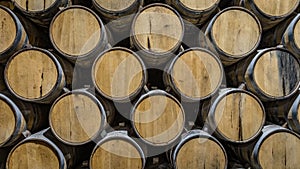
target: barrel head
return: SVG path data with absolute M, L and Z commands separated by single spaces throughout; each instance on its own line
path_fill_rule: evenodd
M 44 1 L 38 0 L 26 0 L 28 1 L 20 0 L 16 0 L 14 1 L 17 6 L 21 9 L 28 12 L 37 12 L 46 10 L 54 4 L 57 0 L 48 0 Z
M 3 9 L 4 8 L 0 8 L 0 22 L 1 20 L 0 35 L 1 39 L 0 44 L 0 54 L 1 54 L 10 48 L 13 44 L 16 38 L 17 34 L 17 29 L 16 22 L 9 12 L 8 11 Z
M 0 99 L 0 145 L 4 144 L 12 137 L 15 130 L 17 121 L 15 115 L 14 111 L 12 109 L 5 100 Z
M 253 0 L 253 3 L 258 9 L 260 11 L 266 15 L 273 17 L 280 16 L 285 16 L 291 14 L 297 7 L 299 3 L 299 0 L 287 0 L 283 1 L 279 0 Z
M 201 11 L 206 10 L 212 7 L 218 3 L 220 1 L 218 0 L 179 0 L 179 2 L 180 2 L 185 6 L 190 9 L 197 11 Z
M 125 10 L 135 3 L 138 0 L 113 0 L 115 1 L 107 0 L 94 0 L 96 3 L 98 5 L 105 10 L 110 11 L 115 11 L 117 12 Z

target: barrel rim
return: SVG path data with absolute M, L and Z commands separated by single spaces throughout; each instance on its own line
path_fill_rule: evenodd
M 20 5 L 19 4 L 16 0 L 14 0 L 14 3 L 15 7 L 21 11 L 23 11 L 21 12 L 28 15 L 32 14 L 37 15 L 42 15 L 46 12 L 52 11 L 51 10 L 62 2 L 61 0 L 57 0 L 53 3 L 47 8 L 43 10 L 28 10 L 24 8 Z
M 295 45 L 296 49 L 300 50 L 300 44 L 297 43 L 294 34 L 295 36 L 295 29 L 298 23 L 299 24 L 300 24 L 299 19 L 300 21 L 300 14 L 297 14 L 296 18 L 295 16 L 294 18 L 289 25 L 291 25 L 287 28 L 288 34 L 288 38 L 293 40 L 293 43 L 292 43 L 294 47 Z M 289 31 L 290 30 L 292 31 Z
M 42 136 L 40 132 L 35 134 L 34 134 L 26 138 L 13 147 L 11 151 L 9 153 L 6 162 L 6 168 L 9 168 L 9 160 L 13 154 L 16 149 L 23 144 L 30 143 L 30 142 L 33 143 L 39 142 L 40 145 L 41 143 L 52 151 L 56 156 L 59 163 L 59 167 L 60 165 L 62 169 L 66 168 L 66 160 L 62 152 L 55 143 L 43 135 Z
M 8 89 L 13 95 L 22 100 L 32 102 L 37 102 L 41 103 L 45 102 L 49 102 L 49 100 L 48 100 L 55 91 L 57 92 L 57 90 L 61 85 L 61 83 L 65 83 L 64 80 L 64 73 L 62 67 L 59 62 L 54 55 L 50 52 L 48 50 L 37 47 L 30 47 L 28 48 L 24 48 L 18 51 L 11 56 L 7 62 L 5 67 L 4 74 L 4 80 L 6 85 Z M 30 50 L 35 51 L 37 51 L 43 53 L 49 57 L 53 62 L 56 67 L 57 75 L 56 82 L 52 89 L 46 94 L 44 96 L 37 98 L 26 98 L 18 94 L 13 90 L 9 84 L 7 77 L 8 69 L 13 59 L 23 52 L 30 51 Z
M 49 118 L 49 124 L 52 132 L 57 139 L 62 142 L 68 145 L 75 146 L 83 145 L 92 141 L 96 139 L 104 129 L 107 124 L 106 120 L 107 122 L 106 112 L 102 104 L 94 95 L 90 93 L 85 89 L 75 89 L 77 90 L 70 91 L 58 97 L 51 106 L 49 113 L 48 120 Z M 73 94 L 83 95 L 89 97 L 98 107 L 101 114 L 101 123 L 100 127 L 96 133 L 90 138 L 87 140 L 83 142 L 72 142 L 64 139 L 56 133 L 56 132 L 53 126 L 51 116 L 53 112 L 53 110 L 56 104 L 57 103 L 62 99 L 67 96 L 71 95 L 75 95 Z
M 181 7 L 182 8 L 183 8 L 189 12 L 192 12 L 190 13 L 194 12 L 198 14 L 199 12 L 199 14 L 205 12 L 215 9 L 217 7 L 221 0 L 215 0 L 215 3 L 211 6 L 203 10 L 199 10 L 193 9 L 189 7 L 183 3 L 182 2 L 181 0 L 172 0 L 176 5 L 180 5 Z
M 289 108 L 289 112 L 287 118 L 287 122 L 290 129 L 298 133 L 300 133 L 300 122 L 298 116 L 299 115 L 298 111 L 300 107 L 300 95 L 298 95 L 298 96 L 294 102 L 293 103 L 290 109 Z
M 155 56 L 157 55 L 167 57 L 166 55 L 170 54 L 171 53 L 180 47 L 183 40 L 184 33 L 185 27 L 184 29 L 184 24 L 183 20 L 181 16 L 175 9 L 170 6 L 166 4 L 160 3 L 153 3 L 144 7 L 136 13 L 132 22 L 131 27 L 130 35 L 132 42 L 136 42 L 132 45 L 134 46 L 140 51 L 142 51 L 149 55 L 147 55 L 147 57 L 151 57 L 151 54 L 153 57 L 151 58 L 156 58 Z M 150 50 L 145 49 L 136 38 L 135 30 L 134 27 L 137 19 L 142 12 L 147 9 L 153 7 L 163 7 L 168 9 L 172 11 L 178 18 L 181 24 L 182 29 L 182 33 L 179 38 L 177 43 L 168 51 L 162 52 L 154 52 Z
M 239 60 L 248 56 L 254 52 L 256 50 L 260 43 L 262 38 L 262 33 L 263 31 L 262 26 L 259 19 L 258 18 L 254 13 L 247 9 L 243 7 L 236 6 L 232 6 L 224 9 L 216 14 L 211 20 L 205 32 L 206 36 L 211 40 L 214 45 L 214 47 L 217 51 L 223 55 L 230 57 L 229 60 L 235 61 L 233 60 L 237 59 Z M 241 55 L 233 55 L 228 53 L 223 50 L 217 45 L 216 44 L 215 39 L 214 39 L 212 34 L 213 34 L 212 28 L 217 18 L 225 12 L 229 11 L 232 10 L 239 10 L 244 12 L 248 14 L 256 21 L 259 31 L 259 36 L 255 45 L 251 50 Z
M 224 69 L 221 61 L 214 53 L 207 49 L 199 47 L 192 47 L 180 53 L 172 60 L 170 65 L 168 68 L 167 72 L 172 84 L 172 86 L 174 86 L 176 93 L 182 96 L 188 100 L 193 100 L 198 101 L 206 99 L 210 97 L 216 93 L 220 88 L 224 78 Z M 220 78 L 217 87 L 207 95 L 203 97 L 195 97 L 187 96 L 186 94 L 182 93 L 180 89 L 175 85 L 173 74 L 173 69 L 175 64 L 180 57 L 189 52 L 191 52 L 192 51 L 199 51 L 207 53 L 212 56 L 217 63 L 219 64 L 221 72 L 221 80 Z
M 102 43 L 106 38 L 106 32 L 105 27 L 101 19 L 95 12 L 88 8 L 84 6 L 78 5 L 71 5 L 73 6 L 69 6 L 61 10 L 57 13 L 56 14 L 51 21 L 49 28 L 49 31 L 50 41 L 56 51 L 62 55 L 66 58 L 72 60 L 88 60 L 91 56 L 92 55 L 99 50 L 99 47 L 101 47 Z M 74 55 L 68 54 L 62 51 L 56 44 L 54 40 L 52 35 L 52 31 L 53 25 L 58 16 L 64 12 L 68 10 L 72 10 L 73 9 L 77 9 L 84 10 L 88 12 L 93 15 L 98 22 L 100 29 L 100 38 L 97 40 L 99 40 L 96 45 L 95 48 L 92 49 L 86 53 L 81 55 Z
M 91 155 L 89 160 L 90 168 L 93 169 L 91 164 L 92 164 L 93 157 L 95 153 L 101 145 L 107 142 L 114 140 L 121 140 L 125 141 L 130 144 L 139 152 L 141 159 L 142 164 L 142 168 L 144 168 L 146 163 L 145 155 L 140 145 L 132 138 L 127 135 L 128 134 L 119 133 L 119 131 L 114 131 L 108 134 L 110 134 L 112 133 L 112 135 L 107 135 L 99 141 L 97 142 L 95 147 L 94 147 Z
M 127 15 L 125 14 L 129 11 L 135 10 L 134 9 L 137 4 L 138 6 L 143 3 L 141 0 L 134 0 L 134 2 L 129 6 L 128 7 L 121 10 L 109 10 L 101 6 L 97 1 L 98 0 L 92 0 L 93 5 L 97 8 L 98 8 L 99 11 L 99 8 L 101 12 L 112 15 L 117 16 L 122 16 Z
M 176 169 L 177 163 L 177 158 L 176 158 L 179 152 L 184 145 L 188 142 L 194 139 L 203 138 L 205 138 L 214 142 L 220 147 L 223 152 L 225 159 L 225 163 L 224 168 L 225 166 L 225 169 L 228 164 L 228 156 L 224 147 L 217 139 L 208 133 L 203 130 L 195 129 L 187 132 L 186 134 L 181 140 L 170 153 L 171 157 L 172 164 Z
M 248 143 L 252 141 L 260 135 L 262 130 L 263 129 L 266 118 L 266 112 L 262 102 L 260 100 L 257 96 L 250 92 L 246 90 L 237 88 L 226 88 L 228 89 L 223 89 L 224 92 L 217 96 L 212 105 L 213 106 L 210 106 L 208 114 L 208 118 L 212 123 L 209 124 L 211 127 L 215 129 L 217 136 L 219 136 L 222 140 L 231 142 L 232 143 Z M 235 93 L 239 93 L 237 92 L 246 94 L 256 100 L 259 105 L 260 105 L 263 115 L 262 122 L 261 120 L 261 125 L 259 128 L 251 137 L 241 141 L 239 140 L 233 140 L 233 139 L 226 136 L 221 132 L 220 131 L 215 118 L 214 113 L 215 115 L 215 110 L 220 102 L 222 100 L 229 95 Z
M 160 147 L 168 146 L 174 143 L 181 135 L 184 130 L 185 118 L 185 112 L 182 105 L 180 103 L 175 97 L 168 93 L 162 90 L 156 89 L 158 90 L 153 90 L 148 92 L 140 97 L 133 106 L 130 111 L 130 119 L 132 126 L 132 127 L 141 140 L 149 145 L 153 146 Z M 180 108 L 183 120 L 182 123 L 182 128 L 175 137 L 166 143 L 167 142 L 161 143 L 154 143 L 149 141 L 141 136 L 139 132 L 136 128 L 134 117 L 135 115 L 135 111 L 137 107 L 141 102 L 147 98 L 154 96 L 158 96 L 156 95 L 164 96 L 169 98 L 173 100 Z
M 266 53 L 271 51 L 275 51 L 278 50 L 287 53 L 295 59 L 300 67 L 300 61 L 293 53 L 286 49 L 279 47 L 270 47 L 272 48 L 267 48 L 262 50 L 258 52 L 247 67 L 246 69 L 246 73 L 244 76 L 245 81 L 247 86 L 251 86 L 256 89 L 251 91 L 262 96 L 258 97 L 263 101 L 265 101 L 282 100 L 288 98 L 289 98 L 293 95 L 299 90 L 300 84 L 300 78 L 297 84 L 293 90 L 287 95 L 282 96 L 278 97 L 276 96 L 272 96 L 261 90 L 256 82 L 256 80 L 254 76 L 254 71 L 256 64 L 261 57 Z
M 263 130 L 263 133 L 255 144 L 253 150 L 252 148 L 251 156 L 251 160 L 258 165 L 261 169 L 259 158 L 260 153 L 260 149 L 263 144 L 268 138 L 274 134 L 281 133 L 288 133 L 300 139 L 300 135 L 292 131 L 277 125 L 267 125 L 269 126 L 265 126 Z
M 114 48 L 107 49 L 100 53 L 94 61 L 92 65 L 92 70 L 91 72 L 93 84 L 98 92 L 107 99 L 119 102 L 123 102 L 129 100 L 134 97 L 135 97 L 141 92 L 143 88 L 146 84 L 148 80 L 147 70 L 145 64 L 138 54 L 131 50 L 127 48 L 123 47 L 112 47 Z M 141 82 L 139 87 L 132 93 L 129 95 L 125 97 L 112 97 L 106 94 L 100 89 L 96 83 L 95 76 L 96 65 L 101 58 L 107 53 L 112 51 L 116 51 L 117 50 L 121 50 L 129 53 L 137 59 L 141 66 L 143 70 L 142 71 L 143 78 Z

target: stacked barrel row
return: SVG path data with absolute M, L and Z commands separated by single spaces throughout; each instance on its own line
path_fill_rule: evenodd
M 48 169 L 87 168 L 95 169 L 102 168 L 228 168 L 297 168 L 297 161 L 300 156 L 300 122 L 299 118 L 300 54 L 299 0 L 125 0 L 51 0 L 47 1 L 31 0 L 0 0 L 0 73 L 0 169 L 15 169 L 50 168 Z

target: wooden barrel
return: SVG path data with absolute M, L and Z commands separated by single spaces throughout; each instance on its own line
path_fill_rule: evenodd
M 279 0 L 241 0 L 243 1 L 243 5 L 250 10 L 255 13 L 255 14 L 259 19 L 261 23 L 264 30 L 269 29 L 285 19 L 290 15 L 296 10 L 298 6 L 300 1 L 298 0 L 287 0 L 283 1 Z
M 214 17 L 210 22 L 207 28 L 205 33 L 214 46 L 216 50 L 219 54 L 223 64 L 226 66 L 230 65 L 253 53 L 259 45 L 261 39 L 262 29 L 259 21 L 255 15 L 247 9 L 240 7 L 231 7 L 223 10 L 216 15 Z
M 49 32 L 50 34 L 50 39 L 55 49 L 62 55 L 74 63 L 79 64 L 85 66 L 89 66 L 94 60 L 96 56 L 106 48 L 108 44 L 107 39 L 106 31 L 104 26 L 100 18 L 91 10 L 85 7 L 81 6 L 74 5 L 66 8 L 57 13 L 53 19 L 51 23 Z
M 6 62 L 9 57 L 15 52 L 19 50 L 28 44 L 28 38 L 26 33 L 21 23 L 15 14 L 9 9 L 3 6 L 0 6 L 0 20 L 2 24 L 0 28 L 0 35 L 1 39 L 0 48 L 0 62 Z
M 262 50 L 252 59 L 251 63 L 247 66 L 246 72 L 244 76 L 247 87 L 250 91 L 254 93 L 263 101 L 276 101 L 289 98 L 296 93 L 300 85 L 300 69 L 299 60 L 292 53 L 285 49 L 279 48 L 269 48 Z
M 184 136 L 176 147 L 174 147 L 170 154 L 171 158 L 171 162 L 175 169 L 183 169 L 187 168 L 191 169 L 206 168 L 213 168 L 226 169 L 228 163 L 227 154 L 225 150 L 219 141 L 212 136 L 205 132 L 201 130 L 191 130 Z
M 71 155 L 70 152 L 62 152 L 58 145 L 44 135 L 47 130 L 42 131 L 28 137 L 15 146 L 11 151 L 8 156 L 6 163 L 6 169 L 16 169 L 20 168 L 25 169 L 41 168 L 46 169 L 65 169 L 69 168 L 68 163 L 70 162 L 69 159 Z
M 298 14 L 291 22 L 286 29 L 284 34 L 282 38 L 282 42 L 283 46 L 293 53 L 300 59 L 299 55 L 300 53 L 300 24 L 299 20 L 300 18 L 300 14 Z
M 298 133 L 300 133 L 300 123 L 299 119 L 300 113 L 300 95 L 298 95 L 296 99 L 293 103 L 289 110 L 287 118 L 287 121 L 289 128 Z
M 217 9 L 220 0 L 173 0 L 167 0 L 167 2 L 170 6 L 171 5 L 180 13 L 183 18 L 184 19 L 196 25 L 200 25 L 204 23 Z
M 19 51 L 12 56 L 7 63 L 4 74 L 5 82 L 8 88 L 14 95 L 20 99 L 27 101 L 42 103 L 50 103 L 60 95 L 65 84 L 65 80 L 64 73 L 60 64 L 53 54 L 46 50 L 39 48 L 27 48 Z
M 174 54 L 180 47 L 184 32 L 184 26 L 183 21 L 180 15 L 174 9 L 167 5 L 158 3 L 154 3 L 156 4 L 151 4 L 143 8 L 135 17 L 133 21 L 131 32 L 131 40 L 133 45 L 137 51 L 141 53 L 140 55 L 145 61 L 149 66 L 158 66 L 163 64 L 167 62 Z
M 167 70 L 164 74 L 164 82 L 166 85 L 171 87 L 173 91 L 183 99 L 193 101 L 197 101 L 205 99 L 210 97 L 216 93 L 220 87 L 224 76 L 224 72 L 222 64 L 220 60 L 216 55 L 209 51 L 205 49 L 201 48 L 191 48 L 181 53 L 174 58 Z
M 93 95 L 85 90 L 76 90 L 66 93 L 58 98 L 53 104 L 50 111 L 49 116 L 49 121 L 52 131 L 57 138 L 62 142 L 66 144 L 73 145 L 82 145 L 86 143 L 90 142 L 98 137 L 101 131 L 103 130 L 107 123 L 107 118 L 105 110 L 103 106 L 99 100 Z
M 124 102 L 128 102 L 138 95 L 146 84 L 147 80 L 147 74 L 146 69 L 143 62 L 137 54 L 130 50 L 125 48 L 120 47 L 116 47 L 107 50 L 100 54 L 95 61 L 93 65 L 92 72 L 92 78 L 96 88 L 99 93 L 110 100 Z
M 220 91 L 218 96 L 214 99 L 205 102 L 203 106 L 202 117 L 209 129 L 215 133 L 216 137 L 225 141 L 233 143 L 246 143 L 251 141 L 257 137 L 261 133 L 261 129 L 262 129 L 265 122 L 265 118 L 266 114 L 263 105 L 259 99 L 253 94 L 247 91 L 242 89 L 232 88 L 227 88 Z
M 67 6 L 68 2 L 68 0 L 46 0 L 48 1 L 34 0 L 27 1 L 21 0 L 14 0 L 14 3 L 15 7 L 27 17 L 31 19 L 32 21 L 41 26 L 48 27 L 52 19 L 57 12 L 59 12 L 60 8 L 65 7 Z
M 185 116 L 184 111 L 180 103 L 171 95 L 163 91 L 159 90 L 153 90 L 144 95 L 136 102 L 131 111 L 131 117 L 132 125 L 136 133 L 141 139 L 143 141 L 149 145 L 158 147 L 168 146 L 176 142 L 183 130 L 185 121 Z
M 131 138 L 121 131 L 115 131 L 110 133 L 97 143 L 90 158 L 90 169 L 121 169 L 125 168 L 136 169 L 143 169 L 145 165 L 146 159 L 145 161 L 145 156 L 140 146 Z

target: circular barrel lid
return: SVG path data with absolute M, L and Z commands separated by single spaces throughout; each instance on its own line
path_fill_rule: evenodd
M 128 8 L 137 1 L 135 0 L 113 0 L 115 1 L 107 0 L 94 0 L 97 4 L 98 5 L 102 8 L 108 11 L 120 11 L 124 10 Z
M 53 5 L 57 0 L 47 0 L 43 1 L 39 0 L 27 0 L 29 1 L 23 0 L 14 0 L 16 6 L 23 10 L 23 11 L 30 12 L 34 12 L 43 11 L 47 9 Z
M 22 50 L 15 54 L 8 62 L 5 69 L 5 81 L 10 91 L 21 99 L 34 101 L 35 100 L 40 100 L 46 97 L 56 88 L 58 84 L 62 79 L 62 69 L 59 63 L 51 53 L 45 50 L 37 48 L 31 48 Z
M 209 33 L 211 38 L 217 49 L 223 53 L 232 57 L 241 58 L 251 53 L 256 49 L 260 42 L 262 30 L 259 20 L 249 11 L 243 8 L 237 7 L 232 7 L 224 10 L 218 13 L 211 22 L 210 32 Z
M 198 48 L 193 48 L 195 49 L 188 50 L 176 57 L 172 63 L 170 67 L 169 71 L 171 78 L 173 84 L 178 93 L 186 97 L 194 99 L 202 99 L 206 98 L 210 96 L 218 90 L 221 84 L 223 77 L 223 68 L 221 63 L 219 59 L 212 53 L 206 50 Z
M 102 23 L 99 17 L 93 12 L 89 9 L 84 7 L 78 6 L 72 6 L 67 8 L 66 8 L 58 13 L 54 18 L 50 26 L 50 37 L 53 44 L 56 49 L 61 53 L 69 57 L 76 57 L 86 55 L 93 51 L 101 41 L 103 37 L 101 33 L 103 30 Z
M 154 90 L 141 97 L 137 103 L 133 107 L 131 115 L 132 124 L 136 132 L 145 142 L 155 146 L 164 146 L 172 143 L 179 137 L 182 132 L 184 125 L 185 118 L 184 111 L 182 107 L 178 101 L 171 95 L 159 90 Z
M 0 36 L 1 40 L 0 47 L 0 54 L 5 52 L 7 50 L 12 46 L 16 38 L 17 34 L 17 26 L 14 17 L 12 17 L 11 13 L 6 10 L 6 8 L 0 7 L 0 20 L 1 24 L 0 29 Z
M 299 50 L 300 48 L 300 25 L 299 18 L 296 23 L 293 31 L 294 39 L 296 45 Z
M 122 100 L 128 98 L 133 95 L 135 95 L 142 89 L 146 82 L 146 69 L 140 58 L 136 54 L 130 50 L 123 48 L 112 48 L 102 53 L 96 60 L 93 66 L 92 76 L 97 90 L 106 97 L 113 100 Z
M 299 0 L 287 0 L 283 1 L 279 0 L 253 0 L 253 2 L 257 8 L 265 14 L 271 16 L 282 16 L 291 14 L 297 7 L 299 3 Z
M 201 11 L 206 10 L 216 5 L 219 1 L 220 0 L 177 0 L 180 2 L 185 6 L 190 9 L 193 10 L 197 11 Z
M 50 111 L 49 118 L 49 122 L 52 130 L 56 137 L 65 143 L 72 145 L 81 145 L 91 141 L 93 139 L 101 132 L 103 128 L 106 123 L 106 118 L 105 111 L 103 107 L 96 97 L 89 93 L 84 91 L 74 91 L 65 94 L 58 98 L 53 104 Z
M 159 4 L 152 4 L 145 7 L 136 15 L 132 25 L 132 31 L 133 37 L 136 42 L 136 45 L 143 50 L 152 53 L 168 53 L 172 51 L 178 47 L 182 40 L 184 32 L 184 27 L 183 22 L 179 14 L 172 8 L 167 5 Z

